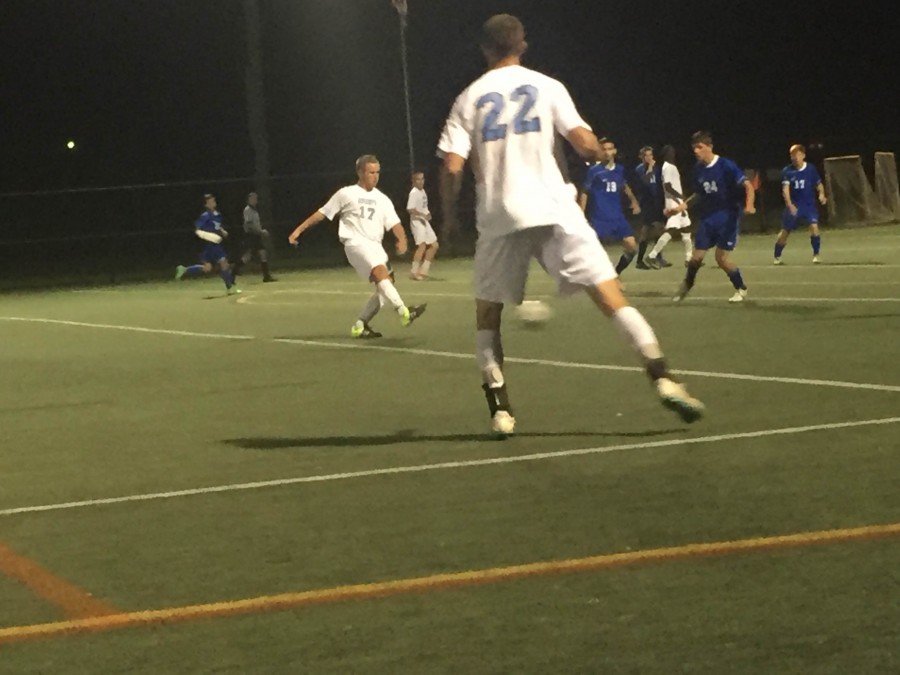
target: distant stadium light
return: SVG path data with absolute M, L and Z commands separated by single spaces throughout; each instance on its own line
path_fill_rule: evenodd
M 66 148 L 70 150 L 74 150 L 76 146 L 75 142 L 73 140 L 69 140 L 66 144 Z

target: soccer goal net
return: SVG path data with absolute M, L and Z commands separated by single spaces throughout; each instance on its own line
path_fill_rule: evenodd
M 846 225 L 872 224 L 889 222 L 900 218 L 900 211 L 894 210 L 899 202 L 896 164 L 893 153 L 877 153 L 875 174 L 876 178 L 876 190 L 873 189 L 864 171 L 859 155 L 825 158 L 825 173 L 829 199 L 828 204 L 830 220 L 833 224 Z

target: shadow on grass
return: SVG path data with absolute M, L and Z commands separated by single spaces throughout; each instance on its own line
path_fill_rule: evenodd
M 418 434 L 413 430 L 401 430 L 394 433 L 379 435 L 357 436 L 327 436 L 282 438 L 268 437 L 258 437 L 227 439 L 222 442 L 241 449 L 264 450 L 317 447 L 357 447 L 390 445 L 406 443 L 441 442 L 494 442 L 500 439 L 488 433 L 450 434 Z M 582 437 L 605 438 L 631 438 L 640 439 L 671 435 L 687 431 L 683 428 L 638 432 L 529 432 L 517 433 L 513 438 L 565 438 Z

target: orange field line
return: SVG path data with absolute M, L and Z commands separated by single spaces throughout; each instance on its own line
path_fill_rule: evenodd
M 0 542 L 0 572 L 25 586 L 40 597 L 61 609 L 65 616 L 71 619 L 80 620 L 95 617 L 120 614 L 119 610 L 104 602 L 95 598 L 85 591 L 58 577 L 36 562 L 19 554 Z
M 392 596 L 402 594 L 486 584 L 560 573 L 591 571 L 635 564 L 756 551 L 803 547 L 822 544 L 882 538 L 900 534 L 900 523 L 700 544 L 694 544 L 547 562 L 542 562 L 381 582 L 341 586 L 317 590 L 256 597 L 238 600 L 124 613 L 51 623 L 0 628 L 0 644 L 74 633 L 103 632 L 121 628 L 292 609 L 305 606 Z

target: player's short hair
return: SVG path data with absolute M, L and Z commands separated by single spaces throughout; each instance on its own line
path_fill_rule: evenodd
M 615 141 L 608 137 L 605 136 L 598 139 L 598 142 L 601 146 L 605 144 L 611 144 L 616 147 L 616 145 Z
M 711 132 L 704 130 L 700 130 L 691 135 L 691 145 L 703 144 L 713 146 L 713 138 Z
M 806 148 L 801 144 L 795 144 L 790 147 L 789 152 L 791 154 L 798 151 L 803 153 L 806 154 Z
M 413 170 L 410 174 L 410 178 L 415 178 L 416 176 L 421 175 L 424 177 L 424 171 L 419 169 L 415 169 L 417 170 Z
M 652 153 L 653 151 L 653 147 L 649 145 L 645 145 L 640 148 L 639 153 L 639 157 L 643 157 L 644 154 L 648 151 Z
M 504 58 L 510 56 L 520 56 L 527 48 L 524 25 L 518 18 L 509 14 L 498 14 L 488 19 L 484 24 L 482 29 L 481 46 L 484 51 L 497 58 Z
M 207 193 L 203 195 L 203 203 L 205 204 L 211 199 L 215 199 L 215 195 L 211 193 Z
M 366 165 L 371 164 L 380 164 L 379 160 L 375 155 L 371 154 L 364 154 L 357 159 L 355 165 L 357 174 L 363 171 Z
M 254 196 L 258 197 L 258 193 L 254 191 L 252 191 L 248 193 L 247 198 L 254 197 Z
M 673 162 L 675 155 L 675 150 L 674 146 L 666 144 L 668 145 L 663 146 L 660 152 L 661 157 L 665 161 Z

